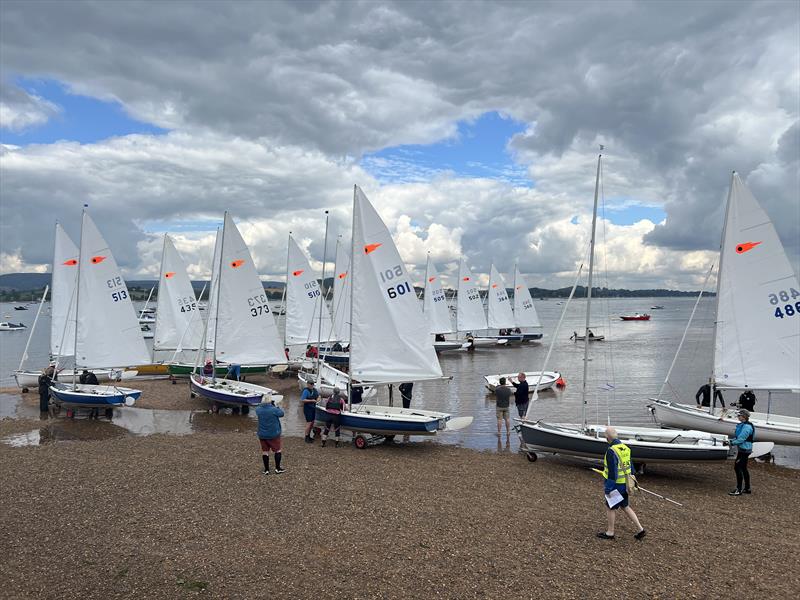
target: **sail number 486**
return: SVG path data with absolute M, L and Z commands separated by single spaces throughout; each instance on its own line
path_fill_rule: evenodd
M 790 288 L 788 293 L 786 290 L 782 290 L 776 293 L 769 294 L 769 300 L 771 305 L 777 305 L 774 314 L 776 318 L 790 317 L 800 313 L 800 301 L 796 301 L 793 305 L 790 301 L 800 297 L 800 292 L 793 288 Z M 786 302 L 787 304 L 780 306 L 780 302 Z

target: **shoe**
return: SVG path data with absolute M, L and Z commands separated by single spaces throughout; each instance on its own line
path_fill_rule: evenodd
M 738 496 L 742 494 L 742 491 L 738 489 L 736 489 L 730 492 L 729 491 L 729 495 L 734 496 Z
M 645 536 L 646 535 L 646 531 L 647 530 L 643 529 L 641 531 L 635 534 L 634 535 L 633 537 L 638 540 L 642 540 Z
M 751 488 L 750 490 L 749 488 L 747 489 L 742 490 L 742 494 L 752 494 Z
M 313 439 L 309 436 L 307 436 L 309 435 L 305 436 L 305 442 L 308 443 L 313 443 Z
M 598 538 L 602 539 L 611 540 L 615 539 L 615 535 L 609 535 L 605 532 L 601 532 L 596 534 Z
M 270 473 L 270 471 L 268 470 L 262 470 L 262 474 L 265 475 L 269 475 Z
M 340 447 L 340 442 L 338 439 L 335 443 L 335 447 L 338 448 Z
M 278 474 L 284 473 L 286 470 L 286 468 L 281 467 L 275 469 L 275 473 Z
M 321 445 L 321 447 L 325 447 L 326 445 L 326 440 L 322 440 Z

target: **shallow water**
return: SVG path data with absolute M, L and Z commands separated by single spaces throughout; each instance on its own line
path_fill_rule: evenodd
M 596 333 L 605 335 L 608 341 L 591 343 L 586 389 L 588 422 L 627 425 L 653 425 L 653 420 L 647 408 L 648 399 L 657 395 L 674 355 L 694 303 L 694 298 L 669 298 L 649 299 L 620 298 L 594 300 L 592 325 Z M 494 397 L 485 391 L 483 375 L 540 369 L 563 306 L 551 300 L 535 302 L 546 334 L 541 343 L 478 350 L 473 353 L 457 352 L 440 354 L 441 369 L 451 380 L 414 384 L 413 405 L 475 418 L 469 429 L 458 432 L 438 434 L 435 439 L 440 443 L 450 443 L 480 449 L 517 451 L 518 441 L 513 432 L 507 445 L 505 436 L 497 439 Z M 533 417 L 560 422 L 580 422 L 582 418 L 581 388 L 583 364 L 583 344 L 568 340 L 572 331 L 581 329 L 584 318 L 585 301 L 577 300 L 572 303 L 556 342 L 548 369 L 561 371 L 567 381 L 567 389 L 542 393 L 533 408 Z M 254 430 L 254 416 L 213 415 L 188 411 L 150 411 L 135 408 L 114 410 L 113 424 L 125 435 L 147 435 L 153 433 L 184 435 L 196 431 Z M 714 300 L 702 301 L 663 397 L 691 402 L 698 387 L 707 380 L 710 372 Z M 0 337 L 0 386 L 14 385 L 9 375 L 17 367 L 28 333 L 3 332 Z M 29 365 L 42 366 L 47 358 L 49 316 L 43 315 L 31 342 Z M 297 393 L 288 394 L 285 410 L 284 429 L 288 435 L 300 435 L 304 426 Z M 771 399 L 771 411 L 800 417 L 800 395 L 776 392 Z M 800 467 L 800 447 L 775 447 L 776 462 Z M 12 311 L 12 305 L 2 304 L 0 314 L 11 314 L 11 320 L 32 323 L 36 310 Z M 652 319 L 646 322 L 621 322 L 617 315 L 635 311 L 651 313 Z M 18 410 L 8 407 L 8 398 L 0 397 L 0 418 Z M 757 410 L 766 410 L 767 393 L 758 393 Z M 379 395 L 381 403 L 388 401 L 385 388 Z M 654 304 L 665 305 L 663 310 L 648 310 Z M 731 395 L 725 400 L 734 401 L 736 397 Z M 96 425 L 109 424 L 101 419 Z

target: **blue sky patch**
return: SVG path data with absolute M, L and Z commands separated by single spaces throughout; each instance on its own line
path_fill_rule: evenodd
M 605 206 L 605 217 L 611 222 L 616 225 L 631 225 L 645 219 L 647 219 L 656 224 L 662 222 L 666 217 L 665 211 L 659 207 L 635 204 L 631 203 L 626 203 L 625 205 L 617 206 Z
M 496 112 L 488 112 L 473 121 L 459 121 L 457 136 L 430 145 L 404 145 L 387 148 L 364 156 L 361 161 L 361 166 L 382 183 L 404 183 L 429 181 L 441 174 L 450 173 L 462 177 L 499 179 L 516 186 L 532 187 L 533 183 L 529 178 L 525 167 L 516 163 L 506 147 L 512 136 L 526 130 L 526 124 L 503 116 Z
M 2 143 L 22 146 L 30 144 L 48 144 L 63 140 L 78 142 L 84 144 L 96 142 L 112 137 L 134 134 L 165 134 L 167 130 L 135 120 L 126 114 L 121 104 L 114 101 L 105 101 L 90 97 L 70 93 L 65 85 L 55 80 L 41 79 L 18 78 L 14 83 L 32 95 L 38 96 L 58 106 L 61 111 L 45 123 L 17 132 L 1 129 L 0 136 Z

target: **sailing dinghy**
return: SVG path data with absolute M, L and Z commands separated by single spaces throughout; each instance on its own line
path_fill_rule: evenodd
M 219 258 L 215 263 L 210 297 L 213 304 L 209 309 L 205 338 L 211 337 L 212 364 L 215 368 L 221 358 L 228 364 L 282 364 L 286 362 L 274 318 L 268 304 L 266 293 L 257 272 L 250 252 L 230 215 L 226 211 L 215 254 Z M 283 397 L 270 388 L 237 381 L 218 379 L 215 371 L 209 378 L 196 372 L 190 376 L 191 393 L 205 398 L 211 402 L 212 410 L 216 412 L 222 404 L 247 411 L 267 398 L 279 402 Z
M 584 362 L 582 384 L 582 408 L 583 418 L 581 424 L 569 424 L 549 423 L 543 420 L 532 421 L 529 417 L 534 401 L 529 406 L 527 415 L 522 419 L 514 419 L 518 423 L 522 447 L 531 461 L 536 461 L 537 452 L 549 452 L 575 456 L 598 458 L 603 456 L 608 446 L 604 436 L 606 425 L 589 425 L 586 416 L 586 398 L 589 357 L 589 329 L 591 313 L 592 284 L 597 213 L 601 168 L 601 156 L 598 157 L 592 224 L 584 338 Z M 701 431 L 669 431 L 652 428 L 630 427 L 617 427 L 618 438 L 630 447 L 633 459 L 636 463 L 661 462 L 696 462 L 726 460 L 731 450 L 727 436 L 713 434 Z M 545 368 L 557 335 L 557 329 L 545 362 Z M 576 278 L 570 299 L 578 283 Z
M 515 320 L 503 277 L 492 263 L 490 271 L 489 287 L 487 293 L 488 314 L 487 319 L 489 329 L 497 329 L 501 332 L 494 339 L 508 343 L 518 343 L 524 341 L 522 334 L 509 333 L 515 328 Z
M 459 350 L 466 347 L 467 339 L 443 339 L 445 334 L 453 333 L 453 328 L 450 316 L 450 311 L 441 279 L 434 264 L 430 261 L 430 255 L 427 256 L 423 303 L 423 313 L 429 329 L 430 334 L 434 337 L 433 345 L 437 352 Z
M 109 247 L 85 209 L 82 215 L 80 246 L 77 259 L 68 259 L 76 269 L 73 350 L 75 358 L 75 373 L 84 367 L 110 368 L 147 362 L 149 358 L 135 311 L 124 280 Z M 96 385 L 78 384 L 73 374 L 73 383 L 55 382 L 49 389 L 56 405 L 64 404 L 68 407 L 110 408 L 114 406 L 132 405 L 141 394 L 139 390 L 111 385 Z M 63 319 L 59 340 L 65 340 L 70 312 L 68 304 Z
M 515 264 L 514 283 L 514 318 L 516 327 L 522 329 L 523 341 L 533 341 L 540 340 L 544 335 L 540 332 L 531 332 L 526 329 L 536 329 L 541 330 L 542 326 L 535 308 L 528 285 L 518 266 Z
M 468 345 L 473 348 L 495 346 L 500 343 L 495 337 L 481 337 L 473 335 L 472 332 L 486 330 L 488 329 L 487 319 L 476 280 L 465 259 L 462 257 L 459 264 L 456 312 L 456 324 L 458 332 L 467 332 Z
M 355 185 L 354 193 L 351 286 L 351 329 L 350 333 L 351 373 L 353 380 L 365 385 L 402 383 L 442 378 L 442 371 L 408 273 L 387 228 L 360 188 Z M 341 428 L 353 432 L 356 446 L 362 448 L 368 446 L 369 436 L 404 435 L 433 435 L 440 431 L 465 427 L 471 423 L 472 417 L 451 420 L 451 414 L 410 408 L 388 407 L 363 403 L 356 405 L 349 404 L 341 414 Z M 324 424 L 328 413 L 323 403 L 316 406 L 318 424 Z
M 799 391 L 800 387 L 800 286 L 772 222 L 737 174 L 733 172 L 727 203 L 725 224 L 723 228 L 716 299 L 717 313 L 714 333 L 712 387 L 731 390 Z M 716 433 L 733 435 L 738 419 L 735 409 L 698 409 L 695 404 L 678 403 L 658 398 L 650 406 L 658 422 L 667 427 L 690 427 Z M 800 446 L 800 417 L 754 412 L 749 417 L 755 428 L 757 441 Z

